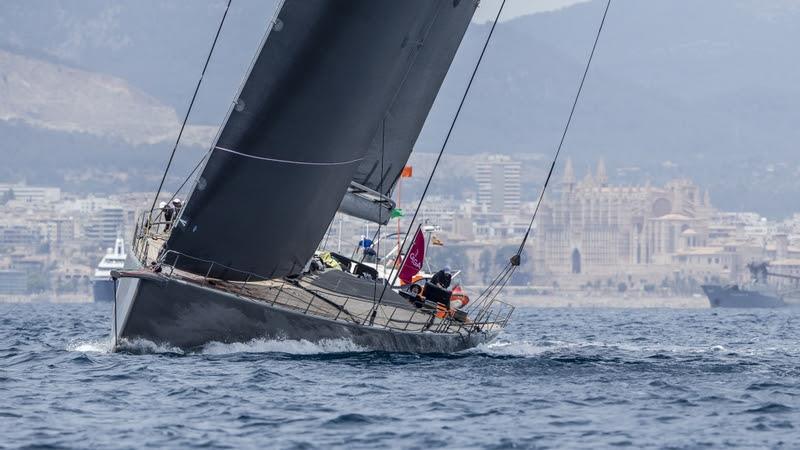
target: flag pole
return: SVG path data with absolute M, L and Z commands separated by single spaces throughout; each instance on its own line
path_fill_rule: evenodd
M 397 245 L 398 247 L 397 256 L 399 259 L 401 252 L 401 219 L 402 218 L 398 217 L 397 226 L 397 241 L 398 241 Z M 402 177 L 402 173 L 398 181 L 398 191 L 397 206 L 396 208 L 401 210 L 400 201 L 401 203 L 401 188 L 403 175 Z
M 402 209 L 400 205 L 401 199 L 401 187 L 403 178 L 409 178 L 413 176 L 413 170 L 412 166 L 405 165 L 401 171 L 397 183 L 397 200 L 396 209 L 402 213 Z M 400 252 L 402 244 L 401 235 L 401 220 L 399 215 L 397 224 L 398 256 L 400 256 Z

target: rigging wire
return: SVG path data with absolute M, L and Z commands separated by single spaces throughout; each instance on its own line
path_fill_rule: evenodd
M 520 256 L 528 239 L 537 214 L 548 186 L 568 132 L 581 94 L 602 32 L 611 3 L 611 0 L 607 0 L 603 15 L 599 25 L 591 51 L 589 56 L 577 91 L 566 123 L 562 133 L 561 138 L 539 197 L 526 232 L 517 251 L 516 256 Z
M 195 88 L 194 92 L 180 128 L 176 141 L 172 150 L 157 191 L 150 209 L 151 213 L 155 209 L 156 203 L 161 192 L 171 165 L 180 142 L 201 85 L 219 37 L 232 2 L 232 0 L 228 0 L 227 4 L 214 38 L 209 52 L 206 58 L 202 71 Z
M 379 192 L 383 193 L 384 167 L 385 138 L 386 120 L 387 115 L 384 116 L 381 127 L 381 158 L 380 162 L 381 178 L 379 182 Z M 377 243 L 373 237 L 373 242 L 376 246 L 375 265 L 377 271 L 380 254 L 380 233 L 382 226 L 382 216 L 384 208 L 382 206 L 379 208 L 378 227 L 375 236 L 377 239 Z M 375 302 L 377 295 L 377 284 L 378 276 L 373 284 L 373 302 Z M 362 263 L 366 255 L 366 248 L 363 249 Z
M 378 187 L 378 192 L 383 192 L 384 175 L 384 162 L 385 140 L 385 132 L 387 113 L 382 120 L 381 125 L 381 148 L 380 153 L 381 157 L 380 162 L 380 170 L 382 175 Z M 373 244 L 377 244 L 376 255 L 378 258 L 380 254 L 380 249 L 379 245 L 380 239 L 380 234 L 383 224 L 382 222 L 383 206 L 378 207 L 378 226 L 375 232 L 372 236 L 371 241 Z M 364 247 L 359 263 L 363 263 L 366 257 L 366 247 Z M 368 236 L 364 234 L 365 240 Z M 373 295 L 373 302 L 375 299 L 375 295 Z M 376 258 L 376 267 L 378 262 Z
M 556 151 L 527 229 L 516 252 L 502 271 L 479 296 L 472 308 L 477 310 L 479 306 L 485 308 L 492 304 L 496 298 L 506 285 L 521 262 L 522 253 L 529 237 L 534 223 L 553 173 L 568 132 L 579 100 L 601 35 L 612 0 L 607 0 L 600 23 L 598 27 L 592 47 L 566 122 Z
M 431 184 L 434 175 L 440 163 L 442 157 L 459 117 L 483 59 L 507 0 L 503 0 L 496 14 L 491 27 L 472 72 L 457 109 L 452 120 L 433 167 L 424 189 L 417 207 L 409 225 L 400 249 L 404 247 L 406 243 Z M 394 278 L 396 281 L 397 273 Z
M 192 177 L 201 165 L 210 155 L 212 151 L 210 148 L 198 161 L 194 167 L 190 172 L 185 178 L 176 190 L 172 197 L 170 198 L 170 202 L 175 199 L 177 195 L 183 188 L 186 184 Z
M 402 250 L 407 241 L 432 181 L 434 175 L 438 167 L 453 131 L 477 73 L 500 18 L 502 12 L 507 0 L 503 0 L 494 18 L 493 22 L 471 74 L 469 80 L 450 125 L 422 194 L 419 202 L 410 222 L 402 242 L 398 249 L 398 257 L 402 254 Z M 385 282 L 380 296 L 374 307 L 377 308 L 380 304 L 388 286 L 393 285 L 399 274 L 400 268 L 399 266 L 389 282 Z

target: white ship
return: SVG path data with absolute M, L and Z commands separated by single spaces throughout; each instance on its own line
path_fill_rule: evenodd
M 92 279 L 93 293 L 95 302 L 113 302 L 115 297 L 114 288 L 114 282 L 111 276 L 111 270 L 120 270 L 124 268 L 127 255 L 126 256 L 123 237 L 117 237 L 113 248 L 108 248 L 106 253 L 101 260 L 96 268 Z

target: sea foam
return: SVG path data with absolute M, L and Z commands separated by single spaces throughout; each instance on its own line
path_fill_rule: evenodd
M 109 338 L 104 339 L 90 340 L 76 340 L 69 343 L 66 347 L 66 351 L 72 352 L 91 353 L 109 353 L 113 351 L 113 341 Z
M 315 343 L 305 340 L 271 339 L 255 339 L 245 343 L 226 343 L 214 342 L 204 345 L 201 354 L 214 355 L 237 353 L 281 353 L 299 355 L 307 355 L 337 353 L 345 353 L 364 352 L 369 351 L 346 339 L 325 339 Z

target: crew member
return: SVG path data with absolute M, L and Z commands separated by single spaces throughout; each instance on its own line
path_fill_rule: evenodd
M 161 203 L 165 206 L 162 206 L 162 210 L 165 223 L 165 232 L 169 230 L 172 224 L 173 217 L 175 216 L 175 206 L 171 203 Z
M 155 222 L 150 225 L 155 225 L 155 229 L 158 233 L 161 223 L 161 218 L 165 218 L 166 214 L 167 214 L 166 209 L 166 207 L 167 203 L 162 201 L 163 202 L 160 202 L 158 207 L 160 211 L 160 214 L 155 218 Z
M 433 275 L 433 276 L 430 280 L 431 283 L 436 285 L 444 289 L 448 289 L 451 283 L 452 279 L 451 270 L 449 266 L 445 266 L 445 267 Z
M 181 199 L 176 197 L 172 202 L 174 209 L 175 209 L 174 214 L 175 220 L 179 216 L 181 208 L 182 208 L 183 204 Z
M 363 252 L 364 256 L 364 261 L 369 262 L 377 262 L 377 253 L 375 249 L 371 246 L 370 247 L 364 248 Z

